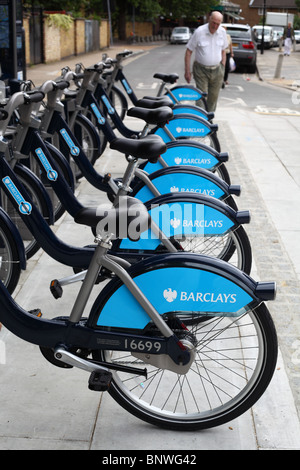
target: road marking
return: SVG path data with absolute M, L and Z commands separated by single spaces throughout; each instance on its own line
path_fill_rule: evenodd
M 136 88 L 139 89 L 148 89 L 155 90 L 157 88 L 158 84 L 159 83 L 155 82 L 151 84 L 145 84 L 141 82 L 141 83 L 138 84 Z
M 300 111 L 294 110 L 287 108 L 282 108 L 284 107 L 278 108 L 268 107 L 264 105 L 257 105 L 254 111 L 259 114 L 278 115 L 300 116 Z
M 243 99 L 241 98 L 237 98 L 233 99 L 233 98 L 222 97 L 222 99 L 228 101 L 228 103 L 227 103 L 229 106 L 234 105 L 238 105 L 236 104 L 246 107 L 247 105 Z

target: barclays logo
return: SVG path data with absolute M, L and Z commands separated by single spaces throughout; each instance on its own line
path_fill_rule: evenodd
M 177 297 L 177 291 L 170 288 L 166 289 L 165 289 L 163 293 L 164 298 L 170 303 L 174 301 Z

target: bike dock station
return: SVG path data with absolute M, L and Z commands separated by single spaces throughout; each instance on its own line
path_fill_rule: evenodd
M 241 110 L 230 109 L 221 103 L 217 111 L 218 133 L 222 149 L 230 154 L 228 166 L 233 181 L 242 184 L 242 194 L 238 201 L 239 209 L 251 209 L 251 222 L 247 228 L 253 251 L 253 263 L 251 275 L 254 279 L 276 280 L 278 284 L 277 300 L 267 304 L 278 325 L 279 347 L 279 358 L 271 384 L 261 398 L 251 409 L 233 421 L 214 428 L 197 432 L 177 432 L 160 429 L 140 421 L 117 405 L 107 393 L 99 394 L 87 390 L 87 377 L 85 372 L 78 369 L 67 370 L 55 368 L 43 358 L 37 348 L 16 338 L 3 327 L 0 333 L 0 349 L 1 387 L 3 391 L 3 405 L 0 419 L 5 425 L 0 437 L 0 447 L 8 449 L 107 450 L 161 450 L 178 451 L 184 449 L 188 454 L 200 450 L 270 450 L 274 449 L 294 450 L 300 448 L 300 428 L 297 410 L 297 401 L 293 395 L 299 382 L 298 369 L 297 337 L 298 325 L 289 324 L 288 331 L 283 324 L 286 310 L 290 321 L 297 313 L 299 296 L 300 259 L 287 260 L 288 243 L 294 234 L 292 226 L 289 234 L 285 233 L 280 222 L 280 216 L 272 202 L 262 176 L 255 178 L 258 158 L 246 147 L 250 126 L 254 142 L 262 142 L 258 127 L 264 125 L 261 115 L 257 114 L 257 121 L 252 120 Z M 49 293 L 49 280 L 57 277 L 57 262 L 40 249 L 28 262 L 14 295 L 15 301 L 24 308 L 44 307 L 38 303 L 42 297 L 50 316 L 55 315 L 58 303 Z M 66 214 L 55 223 L 55 235 L 72 245 L 85 246 L 92 243 L 90 228 L 83 225 L 77 225 L 74 231 L 74 221 L 70 214 Z M 109 172 L 116 178 L 122 177 L 128 165 L 122 154 L 108 148 L 95 165 L 101 174 Z M 83 206 L 92 205 L 91 201 L 107 204 L 107 197 L 82 178 L 76 188 L 76 196 Z M 59 312 L 68 312 L 77 291 L 77 285 L 70 284 L 59 301 Z M 45 71 L 56 70 L 53 64 L 40 66 L 42 82 L 45 78 Z M 59 277 L 69 276 L 70 271 L 67 266 L 59 265 Z M 131 129 L 134 124 L 134 118 L 127 117 L 126 122 Z M 264 150 L 269 157 L 269 148 L 267 139 L 263 142 Z M 263 159 L 260 163 L 262 173 L 266 171 L 267 163 Z M 12 364 L 17 364 L 22 373 L 16 375 Z M 33 75 L 38 71 L 36 66 L 32 72 L 32 80 L 39 85 Z M 95 300 L 92 296 L 87 306 L 87 312 Z M 266 272 L 265 264 L 272 265 L 272 271 Z M 135 46 L 138 58 L 141 52 L 141 46 Z M 287 366 L 286 359 L 290 353 L 291 363 Z M 90 55 L 85 62 L 94 63 Z M 113 48 L 111 52 L 114 56 L 119 51 Z M 8 383 L 13 380 L 13 391 Z M 295 188 L 295 200 L 299 190 Z M 273 172 L 281 170 L 276 167 Z

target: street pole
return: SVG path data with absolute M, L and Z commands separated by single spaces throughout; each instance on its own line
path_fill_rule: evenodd
M 264 52 L 264 31 L 265 25 L 266 9 L 266 0 L 264 0 L 263 9 L 263 24 L 262 35 L 261 50 L 261 54 L 265 53 Z
M 108 16 L 109 23 L 110 39 L 110 45 L 113 45 L 113 37 L 112 28 L 111 15 L 110 0 L 107 0 L 107 4 Z

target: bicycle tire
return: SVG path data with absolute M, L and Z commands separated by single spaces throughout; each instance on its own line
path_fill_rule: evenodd
M 212 257 L 223 260 L 236 267 L 247 274 L 250 274 L 252 265 L 252 251 L 250 242 L 247 234 L 242 225 L 238 225 L 227 231 L 219 235 L 208 235 L 197 234 L 189 235 L 177 233 L 175 238 L 169 238 L 179 252 L 183 252 L 196 253 Z M 120 253 L 119 249 L 128 256 L 128 259 L 134 259 L 137 248 L 140 255 L 147 256 L 151 254 L 161 254 L 169 252 L 162 242 L 158 244 L 152 251 L 142 250 L 141 246 L 129 250 L 127 245 L 117 239 L 115 247 L 115 251 Z M 154 205 L 163 206 L 170 202 L 174 204 L 182 199 L 173 198 L 175 199 L 166 200 L 159 202 L 155 199 L 150 201 Z M 146 205 L 149 209 L 151 216 L 151 207 L 149 201 Z M 123 248 L 127 246 L 127 250 Z M 185 195 L 182 192 L 182 197 Z
M 229 173 L 225 164 L 223 163 L 222 163 L 216 167 L 214 171 L 219 177 L 223 179 L 226 183 L 230 185 L 231 183 L 231 179 Z
M 0 216 L 0 279 L 10 293 L 12 294 L 19 281 L 21 270 L 19 252 L 15 239 L 10 229 L 4 219 Z
M 239 226 L 233 231 L 229 232 L 223 236 L 200 237 L 194 236 L 187 237 L 185 236 L 181 239 L 177 235 L 174 244 L 178 249 L 178 250 L 210 256 L 225 261 L 241 270 L 247 274 L 250 274 L 252 265 L 252 251 L 249 239 L 243 227 Z M 162 243 L 157 249 L 157 253 L 164 253 L 167 251 Z
M 91 120 L 84 116 L 79 113 L 76 117 L 74 124 L 74 130 L 73 128 L 74 135 L 91 164 L 94 165 L 96 161 L 103 152 L 107 142 L 105 136 L 99 141 L 99 134 L 97 130 Z M 83 176 L 81 170 L 76 166 L 75 174 L 75 178 L 78 179 Z M 100 148 L 98 147 L 100 142 Z
M 35 180 L 36 176 L 28 169 L 24 168 L 22 164 L 18 164 L 14 166 L 14 171 L 20 181 L 30 196 L 32 200 L 44 218 L 49 224 L 52 219 L 52 215 L 49 211 L 49 204 L 38 182 Z M 39 250 L 40 246 L 19 215 L 9 200 L 5 196 L 5 206 L 4 208 L 17 228 L 22 238 L 24 245 L 26 258 L 29 259 Z
M 110 101 L 113 105 L 118 114 L 122 121 L 125 117 L 128 109 L 128 103 L 126 98 L 124 94 L 119 88 L 114 85 L 113 85 L 109 93 L 109 97 Z M 112 128 L 114 128 L 114 125 L 110 120 Z
M 198 141 L 207 145 L 213 148 L 218 152 L 221 152 L 221 148 L 219 140 L 216 133 L 214 132 L 204 137 L 193 137 L 193 140 Z M 180 140 L 186 138 L 184 137 L 180 138 L 182 139 L 177 139 Z M 189 138 L 191 137 L 186 137 Z
M 148 364 L 126 352 L 108 351 L 94 352 L 94 357 L 100 356 L 101 360 L 117 363 L 128 364 L 147 368 L 147 378 L 113 371 L 109 393 L 118 404 L 136 417 L 153 425 L 172 430 L 193 431 L 215 427 L 231 421 L 249 410 L 265 392 L 273 376 L 277 358 L 277 337 L 273 321 L 266 305 L 263 303 L 238 318 L 226 317 L 216 317 L 193 323 L 190 332 L 196 339 L 197 350 L 194 362 L 188 372 L 183 376 Z

